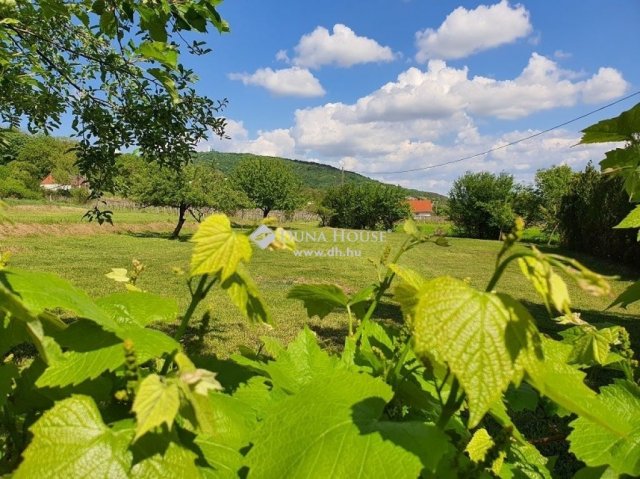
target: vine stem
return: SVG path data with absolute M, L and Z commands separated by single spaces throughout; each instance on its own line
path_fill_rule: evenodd
M 507 257 L 496 269 L 486 289 L 486 293 L 492 291 L 495 287 L 498 281 L 503 274 L 506 268 L 513 260 L 529 256 L 532 254 L 527 251 L 525 252 L 515 253 Z
M 398 384 L 401 371 L 407 356 L 411 348 L 411 338 L 409 338 L 405 344 L 403 349 L 392 371 L 392 380 L 395 386 Z
M 174 336 L 175 341 L 180 341 L 184 334 L 191 318 L 200 302 L 204 299 L 216 280 L 215 278 L 207 284 L 209 277 L 208 273 L 201 276 L 195 291 L 192 292 L 191 301 L 185 313 L 181 318 L 181 322 Z M 172 357 L 167 357 L 163 365 L 161 372 L 163 375 L 167 373 L 170 365 L 172 361 Z
M 390 286 L 396 274 L 391 269 L 387 267 L 387 271 L 384 278 L 380 282 L 378 289 L 374 298 L 365 315 L 362 320 L 362 324 L 370 319 L 378 305 L 383 295 Z M 408 238 L 403 244 L 390 263 L 396 263 L 402 255 L 412 246 L 411 242 L 412 238 Z
M 440 429 L 444 430 L 450 419 L 456 411 L 460 408 L 465 396 L 464 391 L 459 398 L 457 397 L 460 385 L 456 377 L 454 377 L 452 381 L 450 392 L 441 414 L 436 424 Z

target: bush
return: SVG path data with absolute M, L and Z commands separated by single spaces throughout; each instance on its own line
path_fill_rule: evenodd
M 378 184 L 365 183 L 360 185 L 348 184 L 329 189 L 321 205 L 322 211 L 327 214 L 320 217 L 324 224 L 333 227 L 374 230 L 379 229 L 392 229 L 395 223 L 410 216 L 410 209 L 401 188 Z
M 637 241 L 637 234 L 636 230 L 613 229 L 632 209 L 629 197 L 624 191 L 622 178 L 609 176 L 600 174 L 590 163 L 584 172 L 577 174 L 572 183 L 569 192 L 562 200 L 560 214 L 560 224 L 561 244 L 571 249 L 591 254 L 600 257 L 619 261 L 640 266 L 640 246 Z
M 510 227 L 515 217 L 513 203 L 515 195 L 513 177 L 505 173 L 497 175 L 487 172 L 474 173 L 468 172 L 455 181 L 449 195 L 449 217 L 461 235 L 474 238 L 489 239 L 499 239 L 501 232 Z
M 89 201 L 90 197 L 90 191 L 85 188 L 74 188 L 70 191 L 70 195 L 74 202 L 78 204 L 85 204 Z

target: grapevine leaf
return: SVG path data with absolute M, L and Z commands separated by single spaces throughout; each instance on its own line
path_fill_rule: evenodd
M 82 318 L 90 319 L 109 330 L 114 331 L 118 329 L 116 323 L 112 320 L 91 300 L 87 294 L 71 285 L 70 283 L 55 275 L 47 273 L 34 272 L 13 269 L 0 271 L 0 283 L 15 294 L 20 297 L 22 303 L 35 317 L 47 310 L 60 309 L 71 312 Z
M 600 162 L 601 168 L 604 173 L 611 173 L 622 177 L 624 189 L 629 195 L 631 203 L 640 201 L 640 172 L 638 168 L 640 165 L 639 145 L 635 145 L 622 149 L 619 148 L 605 153 L 606 159 Z
M 214 394 L 210 396 L 213 406 L 215 416 L 214 421 L 216 427 L 215 435 L 208 436 L 200 435 L 195 439 L 195 443 L 200 449 L 206 461 L 215 471 L 210 475 L 217 478 L 237 478 L 239 469 L 243 466 L 243 455 L 238 451 L 249 444 L 249 439 L 258 422 L 249 405 L 233 397 L 222 394 Z
M 412 270 L 396 264 L 390 264 L 389 267 L 402 281 L 395 287 L 394 294 L 395 298 L 400 304 L 408 324 L 411 324 L 415 315 L 415 308 L 418 304 L 420 296 L 419 293 L 426 281 L 420 274 Z
M 575 327 L 561 333 L 565 338 L 564 342 L 567 342 L 573 346 L 573 350 L 568 359 L 568 363 L 589 366 L 596 364 L 602 365 L 607 364 L 607 360 L 610 352 L 611 346 L 618 338 L 618 327 L 604 328 L 599 330 L 593 327 L 588 326 L 586 327 Z
M 110 273 L 105 274 L 106 277 L 116 282 L 129 283 L 130 279 L 128 275 L 128 270 L 125 268 L 112 268 Z
M 527 442 L 513 442 L 512 440 L 509 444 L 504 461 L 498 475 L 502 478 L 519 478 L 542 479 L 552 479 L 552 475 L 547 466 L 548 460 L 534 446 Z
M 141 327 L 132 324 L 123 328 L 119 336 L 123 339 L 128 339 L 132 341 L 134 346 L 137 358 L 139 363 L 143 363 L 152 359 L 181 350 L 181 345 L 171 337 L 160 331 Z
M 628 436 L 622 437 L 584 417 L 580 417 L 571 423 L 573 430 L 569 437 L 571 451 L 590 467 L 608 465 L 618 474 L 640 475 L 640 389 L 635 383 L 619 381 L 614 384 L 603 387 L 600 391 L 600 399 L 618 419 L 628 423 L 630 430 Z
M 231 228 L 230 220 L 224 215 L 215 213 L 202 222 L 192 239 L 195 244 L 191 261 L 191 276 L 207 274 L 220 274 L 222 282 L 226 281 L 237 269 L 239 263 L 250 259 L 252 251 L 249 239 L 245 236 L 234 232 Z
M 97 303 L 115 322 L 123 324 L 132 322 L 140 326 L 145 326 L 150 323 L 155 322 L 171 322 L 175 320 L 178 314 L 178 306 L 176 301 L 172 298 L 167 298 L 150 293 L 138 292 L 125 292 L 121 293 L 117 293 L 98 299 Z
M 465 449 L 471 460 L 476 463 L 482 462 L 490 448 L 494 445 L 494 441 L 485 428 L 479 428 L 473 435 Z
M 174 340 L 162 332 L 140 327 L 135 322 L 123 325 L 117 336 L 100 328 L 97 324 L 84 321 L 80 321 L 71 324 L 67 329 L 55 334 L 55 339 L 67 350 L 63 353 L 52 355 L 48 360 L 49 366 L 37 380 L 37 386 L 42 387 L 62 387 L 78 384 L 97 377 L 105 371 L 113 371 L 123 365 L 125 359 L 122 341 L 127 338 L 133 342 L 138 362 L 143 363 L 149 360 L 180 349 L 180 345 Z
M 406 234 L 415 238 L 419 238 L 421 236 L 416 224 L 414 220 L 412 219 L 408 219 L 404 222 L 403 226 L 403 230 Z
M 619 306 L 625 309 L 628 305 L 640 300 L 640 281 L 637 282 L 628 287 L 624 292 L 620 294 L 608 308 Z
M 340 287 L 334 284 L 304 284 L 294 286 L 288 293 L 288 298 L 301 300 L 307 312 L 308 317 L 317 316 L 322 319 L 337 308 L 346 308 L 348 302 L 348 298 Z
M 605 403 L 599 400 L 597 394 L 584 384 L 584 373 L 567 364 L 573 348 L 569 345 L 545 338 L 542 343 L 544 356 L 544 360 L 537 369 L 528 371 L 527 381 L 541 393 L 565 409 L 585 418 L 620 436 L 626 435 L 630 430 L 629 425 L 615 415 Z
M 246 317 L 251 321 L 271 323 L 271 317 L 266 305 L 261 296 L 257 286 L 251 277 L 245 270 L 244 266 L 239 264 L 236 272 L 231 275 L 228 279 L 221 284 L 221 287 L 226 290 L 231 300 L 242 313 Z
M 127 478 L 131 460 L 126 451 L 129 438 L 129 433 L 111 431 L 104 423 L 94 402 L 90 397 L 76 395 L 55 404 L 30 429 L 33 434 L 33 439 L 23 454 L 24 459 L 13 476 L 17 479 L 72 477 L 86 477 L 110 479 Z
M 181 404 L 180 412 L 182 417 L 190 428 L 204 434 L 209 435 L 214 434 L 216 430 L 214 405 L 211 399 L 210 391 L 217 391 L 223 389 L 215 377 L 215 373 L 202 369 L 198 369 L 184 353 L 178 353 L 174 358 L 178 366 L 180 373 L 179 379 L 177 383 L 182 397 L 185 401 Z
M 57 327 L 64 326 L 54 315 L 42 314 L 36 318 L 17 296 L 0 285 L 0 317 L 2 321 L 2 334 L 0 338 L 0 349 L 4 351 L 14 345 L 30 341 L 34 344 L 40 355 L 47 362 L 52 362 L 61 356 L 62 352 L 58 344 L 50 337 L 45 334 L 41 318 L 45 319 Z
M 640 131 L 640 103 L 614 118 L 603 120 L 582 130 L 583 134 L 581 141 L 582 144 L 593 143 L 627 141 L 633 141 L 633 135 Z
M 522 376 L 523 367 L 535 368 L 541 353 L 539 344 L 540 339 L 532 317 L 522 305 L 506 295 L 478 292 L 462 281 L 447 277 L 427 281 L 422 287 L 419 302 L 415 308 L 416 314 L 412 327 L 416 354 L 424 358 L 433 355 L 438 362 L 446 363 L 459 381 L 467 395 L 470 414 L 469 423 L 472 428 L 476 425 L 494 402 L 499 400 L 510 382 L 518 383 Z
M 635 209 L 630 212 L 618 225 L 614 226 L 614 228 L 640 228 L 640 206 L 636 206 Z
M 418 477 L 425 466 L 433 470 L 448 447 L 447 437 L 433 426 L 413 423 L 395 424 L 377 422 L 393 392 L 383 381 L 361 374 L 340 370 L 328 375 L 318 375 L 295 394 L 284 398 L 274 405 L 252 439 L 254 445 L 245 458 L 249 470 L 248 477 L 285 477 L 289 478 L 312 477 L 351 478 L 376 477 L 396 478 Z M 430 464 L 423 464 L 419 455 L 413 452 L 418 444 L 429 456 Z M 413 440 L 407 441 L 409 430 Z
M 179 389 L 175 382 L 166 382 L 159 376 L 155 374 L 151 374 L 142 381 L 138 390 L 131 410 L 136 414 L 137 424 L 135 438 L 136 439 L 156 427 L 166 423 L 170 430 L 180 405 Z
M 558 274 L 554 272 L 548 263 L 535 256 L 527 256 L 518 259 L 518 263 L 523 274 L 532 284 L 543 300 L 549 312 L 551 310 L 550 306 L 553 305 L 558 312 L 567 313 L 570 311 L 570 300 L 568 290 L 564 281 Z
M 157 444 L 152 443 L 150 447 L 143 448 L 144 452 L 145 458 L 132 467 L 129 477 L 132 479 L 199 479 L 201 475 L 195 463 L 197 457 L 195 453 L 183 446 L 174 442 L 170 442 L 165 450 L 160 450 Z M 138 452 L 139 448 L 134 447 L 134 452 Z
M 286 350 L 280 352 L 275 361 L 271 361 L 264 367 L 265 371 L 270 377 L 274 385 L 291 393 L 298 390 L 319 374 L 330 374 L 339 367 L 337 359 L 330 356 L 320 348 L 313 332 L 306 327 L 294 341 L 289 344 Z

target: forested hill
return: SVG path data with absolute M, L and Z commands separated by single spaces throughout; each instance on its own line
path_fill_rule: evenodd
M 332 186 L 339 186 L 342 180 L 342 171 L 332 166 L 323 164 L 275 157 L 270 157 L 244 153 L 226 153 L 213 151 L 198 153 L 197 159 L 201 161 L 213 162 L 217 169 L 228 175 L 240 160 L 247 158 L 264 158 L 281 160 L 290 165 L 293 171 L 301 180 L 304 186 L 313 189 L 324 190 Z M 437 193 L 403 188 L 407 196 L 422 197 L 428 198 L 433 200 L 446 201 L 446 197 Z M 355 172 L 344 171 L 344 183 L 351 183 L 378 182 Z

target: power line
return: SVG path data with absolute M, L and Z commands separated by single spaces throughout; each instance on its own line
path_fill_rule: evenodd
M 418 171 L 422 171 L 444 166 L 468 160 L 487 155 L 493 152 L 509 147 L 545 134 L 562 127 L 580 120 L 631 98 L 640 94 L 640 90 L 591 111 L 587 113 L 541 131 L 526 137 L 521 138 L 500 146 L 494 147 L 485 151 L 468 156 L 434 165 L 423 167 L 404 170 L 380 172 L 368 172 L 359 174 L 376 175 L 386 175 L 399 174 Z

